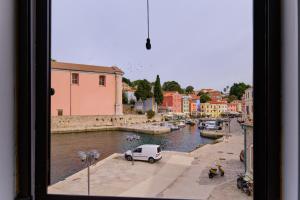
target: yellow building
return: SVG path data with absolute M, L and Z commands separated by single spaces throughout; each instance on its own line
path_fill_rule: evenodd
M 208 117 L 216 118 L 220 117 L 222 113 L 227 112 L 228 108 L 226 103 L 224 102 L 209 102 L 205 103 L 201 103 L 201 115 L 204 115 Z
M 237 106 L 236 111 L 238 112 L 242 112 L 242 101 L 240 100 L 234 100 L 232 103 L 236 104 L 236 108 Z

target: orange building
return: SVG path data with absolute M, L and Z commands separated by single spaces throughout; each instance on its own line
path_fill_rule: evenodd
M 213 89 L 208 88 L 210 89 L 201 89 L 200 92 L 205 93 L 207 93 L 210 97 L 212 102 L 213 101 L 220 101 L 222 100 L 222 96 L 221 92 Z
M 190 105 L 190 111 L 193 115 L 194 114 L 198 111 L 198 106 L 197 108 L 198 100 L 200 103 L 200 97 L 194 94 L 192 96 L 191 94 Z

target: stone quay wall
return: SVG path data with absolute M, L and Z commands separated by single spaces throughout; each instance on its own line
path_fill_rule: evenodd
M 114 115 L 108 115 L 102 116 L 52 116 L 51 119 L 51 130 L 70 129 L 76 130 L 77 129 L 91 128 L 102 127 L 124 126 L 127 125 L 140 124 L 150 122 L 158 122 L 162 121 L 163 117 L 160 115 L 156 115 L 151 119 L 149 120 L 146 115 L 122 115 L 118 116 Z

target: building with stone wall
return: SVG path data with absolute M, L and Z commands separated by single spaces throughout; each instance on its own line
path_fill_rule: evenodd
M 60 116 L 65 115 L 69 116 L 78 115 L 123 115 L 122 100 L 122 81 L 123 71 L 117 67 L 108 67 L 87 65 L 52 61 L 51 64 L 51 87 L 54 89 L 55 93 L 51 98 L 51 116 Z

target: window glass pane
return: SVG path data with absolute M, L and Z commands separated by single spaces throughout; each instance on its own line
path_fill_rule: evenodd
M 99 76 L 99 85 L 101 86 L 105 86 L 105 79 L 106 81 L 105 76 Z
M 51 87 L 56 91 L 51 97 L 51 181 L 47 193 L 56 194 L 187 199 L 231 200 L 252 199 L 253 183 L 253 133 L 252 40 L 252 0 L 188 0 L 76 0 L 52 0 L 51 55 Z

